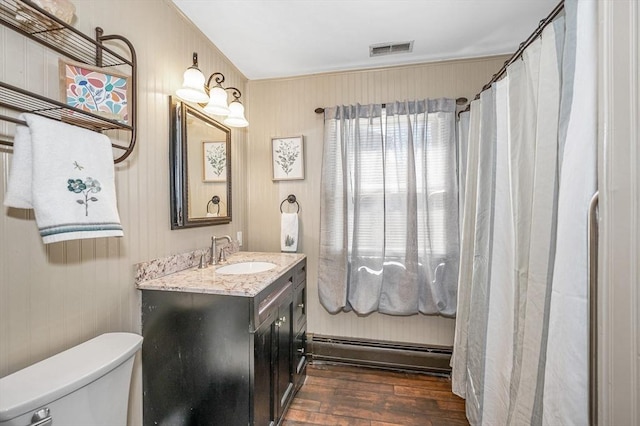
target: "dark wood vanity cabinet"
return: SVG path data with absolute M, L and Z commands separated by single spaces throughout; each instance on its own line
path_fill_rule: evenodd
M 254 297 L 250 297 L 168 291 L 142 290 L 144 341 L 142 351 L 143 379 L 143 419 L 145 425 L 169 424 L 174 425 L 276 425 L 280 423 L 294 395 L 304 381 L 306 364 L 306 260 L 304 259 Z

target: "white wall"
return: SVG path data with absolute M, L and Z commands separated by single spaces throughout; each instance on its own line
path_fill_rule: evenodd
M 234 234 L 238 230 L 246 230 L 245 180 L 246 130 L 232 130 L 233 210 L 233 221 L 230 225 L 174 231 L 170 230 L 169 205 L 169 95 L 182 84 L 182 72 L 190 65 L 193 50 L 199 52 L 200 68 L 207 74 L 216 71 L 224 73 L 227 83 L 244 91 L 246 80 L 206 38 L 185 20 L 168 0 L 156 1 L 132 0 L 126 1 L 75 1 L 77 21 L 73 25 L 91 37 L 96 26 L 101 26 L 107 34 L 119 34 L 128 38 L 137 49 L 139 68 L 138 144 L 132 155 L 116 167 L 117 199 L 125 234 L 123 238 L 94 239 L 42 245 L 31 211 L 0 208 L 0 376 L 6 375 L 104 332 L 113 331 L 141 332 L 140 313 L 140 294 L 134 287 L 133 265 L 139 262 L 208 246 L 210 234 Z M 51 53 L 7 28 L 0 26 L 0 81 L 58 98 L 57 54 Z M 134 372 L 133 399 L 130 412 L 131 424 L 141 424 L 141 369 L 137 363 Z M 5 149 L 0 149 L 0 202 L 4 197 L 12 155 Z M 13 134 L 13 127 L 0 121 L 0 135 Z

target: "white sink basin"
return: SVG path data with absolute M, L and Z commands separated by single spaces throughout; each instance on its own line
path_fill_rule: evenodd
M 216 273 L 221 274 L 237 274 L 251 274 L 268 271 L 276 267 L 277 265 L 270 262 L 254 261 L 250 261 L 248 262 L 242 262 L 221 266 L 216 268 Z

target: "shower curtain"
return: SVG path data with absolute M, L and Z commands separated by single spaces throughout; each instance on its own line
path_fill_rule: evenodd
M 588 423 L 587 212 L 590 199 L 596 189 L 596 2 L 592 0 L 565 0 L 564 10 L 507 70 L 506 77 L 484 92 L 460 118 L 459 137 L 466 141 L 467 151 L 462 216 L 458 306 L 452 367 L 453 392 L 466 399 L 467 417 L 472 425 L 584 425 Z

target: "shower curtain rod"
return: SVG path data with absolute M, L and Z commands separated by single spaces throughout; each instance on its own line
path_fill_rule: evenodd
M 474 97 L 474 100 L 479 99 L 482 92 L 490 88 L 492 84 L 500 79 L 504 75 L 507 70 L 508 66 L 521 57 L 527 47 L 541 35 L 545 27 L 555 19 L 564 8 L 564 0 L 561 0 L 558 4 L 547 17 L 540 21 L 536 30 L 523 42 L 519 46 L 516 52 L 507 60 L 499 71 L 493 75 L 490 81 L 482 87 L 481 91 Z M 470 104 L 468 104 L 460 113 L 465 112 L 470 110 Z
M 315 113 L 320 114 L 324 113 L 325 109 L 324 107 L 319 107 L 314 110 Z M 386 104 L 384 103 L 380 105 L 382 108 L 386 108 Z
M 467 103 L 468 102 L 467 98 L 461 97 L 460 97 L 456 99 L 456 104 L 459 105 L 463 105 Z M 315 113 L 320 114 L 324 113 L 325 109 L 326 108 L 320 107 L 319 107 L 314 110 Z M 386 103 L 382 103 L 381 106 L 382 108 L 386 108 Z

